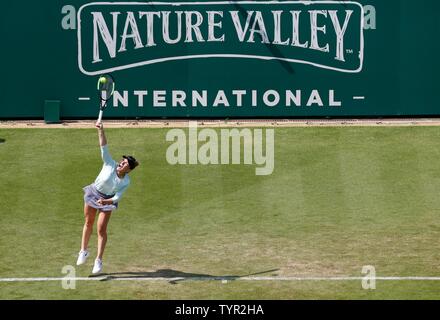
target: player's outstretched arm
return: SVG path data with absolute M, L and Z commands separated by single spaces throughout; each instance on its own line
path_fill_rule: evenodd
M 104 128 L 102 122 L 97 122 L 95 125 L 98 129 L 99 143 L 101 147 L 107 145 L 107 142 L 106 137 L 104 132 Z

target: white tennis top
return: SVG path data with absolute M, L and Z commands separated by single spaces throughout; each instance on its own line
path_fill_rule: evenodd
M 127 173 L 121 180 L 117 175 L 116 169 L 118 164 L 115 160 L 113 160 L 108 150 L 108 146 L 101 146 L 101 154 L 103 161 L 103 166 L 99 174 L 94 183 L 96 188 L 98 191 L 107 195 L 115 195 L 111 198 L 115 204 L 119 201 L 122 195 L 126 190 L 130 183 L 130 179 Z

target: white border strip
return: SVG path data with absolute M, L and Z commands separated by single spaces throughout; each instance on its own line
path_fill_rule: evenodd
M 341 1 L 337 2 L 333 1 L 215 1 L 211 2 L 133 2 L 94 2 L 85 4 L 78 9 L 77 16 L 77 29 L 78 51 L 78 65 L 81 72 L 86 75 L 92 76 L 141 66 L 169 61 L 182 60 L 198 58 L 248 58 L 264 60 L 279 60 L 289 62 L 311 65 L 319 68 L 347 73 L 358 73 L 362 71 L 364 59 L 364 9 L 361 3 L 353 1 Z M 212 54 L 196 55 L 172 57 L 150 60 L 126 65 L 102 70 L 92 71 L 86 71 L 83 66 L 82 61 L 81 28 L 81 12 L 86 7 L 96 5 L 151 5 L 155 6 L 166 5 L 176 6 L 187 5 L 221 5 L 223 4 L 254 4 L 258 5 L 265 4 L 271 5 L 280 4 L 302 4 L 306 5 L 323 4 L 351 4 L 359 6 L 361 10 L 360 42 L 359 63 L 359 68 L 355 70 L 350 70 L 332 67 L 308 61 L 296 59 L 281 58 L 270 56 L 241 55 L 239 54 Z
M 365 279 L 365 277 L 232 277 L 234 276 L 226 277 L 176 277 L 172 278 L 160 277 L 115 277 L 111 276 L 85 277 L 48 277 L 26 278 L 0 278 L 0 282 L 38 282 L 61 281 L 142 281 L 217 281 L 361 281 Z M 392 276 L 388 277 L 375 277 L 375 281 L 440 281 L 440 277 L 425 277 L 421 276 L 395 277 Z

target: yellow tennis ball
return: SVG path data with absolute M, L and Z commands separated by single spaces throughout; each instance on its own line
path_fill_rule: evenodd
M 100 77 L 99 80 L 99 82 L 103 84 L 107 82 L 105 81 L 107 81 L 105 77 Z

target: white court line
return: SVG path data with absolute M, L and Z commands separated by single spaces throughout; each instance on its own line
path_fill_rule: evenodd
M 78 100 L 81 101 L 90 101 L 90 97 L 79 97 Z
M 100 277 L 48 277 L 26 278 L 0 278 L 0 282 L 36 282 L 59 281 L 103 281 L 107 280 L 116 281 L 183 281 L 187 280 L 192 281 L 360 281 L 365 279 L 365 277 L 232 277 L 234 276 L 226 277 L 176 277 L 172 278 L 162 277 L 122 277 L 102 276 Z M 385 281 L 440 281 L 440 277 L 425 277 L 419 276 L 397 277 L 390 276 L 388 277 L 375 277 L 374 280 Z
M 365 100 L 365 97 L 363 96 L 355 96 L 354 95 L 353 100 Z

